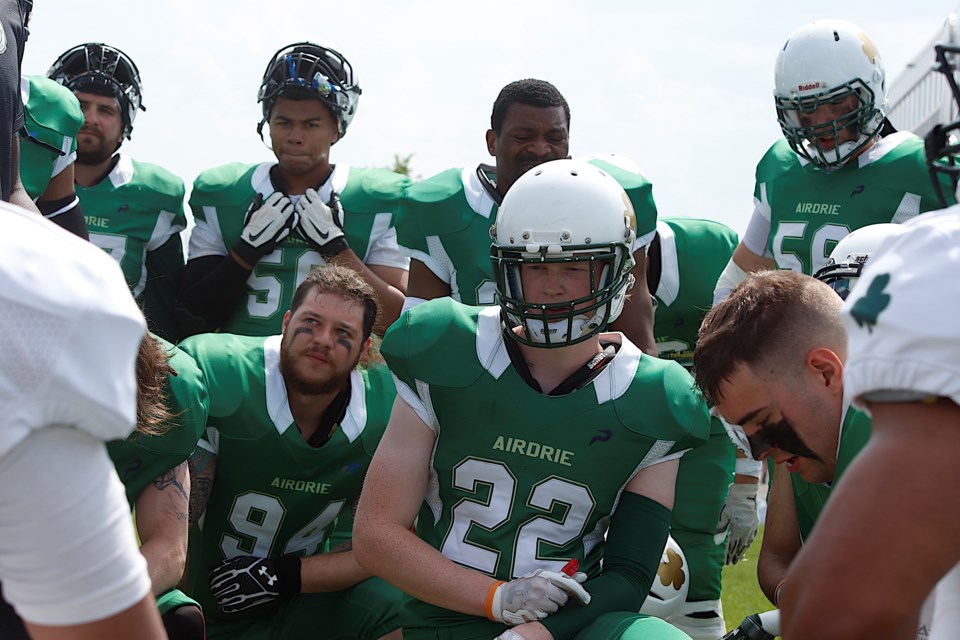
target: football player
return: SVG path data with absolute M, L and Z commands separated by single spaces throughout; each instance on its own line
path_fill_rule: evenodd
M 399 638 L 398 610 L 402 594 L 358 566 L 349 545 L 324 553 L 324 546 L 338 516 L 349 513 L 358 498 L 365 473 L 387 421 L 396 390 L 385 366 L 356 367 L 367 354 L 379 307 L 372 287 L 348 266 L 330 265 L 316 268 L 296 290 L 279 335 L 266 338 L 207 333 L 183 340 L 181 348 L 194 357 L 206 383 L 209 399 L 208 429 L 190 463 L 194 490 L 190 511 L 201 524 L 191 545 L 186 591 L 203 604 L 209 638 L 309 637 L 321 626 L 325 638 Z
M 725 561 L 725 537 L 729 523 L 719 521 L 722 512 L 729 514 L 733 506 L 724 509 L 728 488 L 734 478 L 735 449 L 720 418 L 712 418 L 708 444 L 689 452 L 681 459 L 677 478 L 676 497 L 671 519 L 671 535 L 679 543 L 689 564 L 690 582 L 687 599 L 667 620 L 697 640 L 715 640 L 725 633 L 721 599 L 721 574 Z M 716 278 L 729 259 L 737 243 L 737 234 L 721 223 L 689 218 L 668 218 L 657 221 L 657 233 L 646 252 L 646 275 L 649 289 L 654 295 L 654 334 L 660 357 L 677 362 L 690 370 L 698 329 L 711 303 Z M 744 502 L 735 497 L 730 504 Z M 754 502 L 747 504 L 755 510 Z
M 404 638 L 466 638 L 615 638 L 636 624 L 652 639 L 687 636 L 660 619 L 637 615 L 657 570 L 668 532 L 679 456 L 708 437 L 707 409 L 682 366 L 644 354 L 622 334 L 603 331 L 619 315 L 632 282 L 635 221 L 627 195 L 614 178 L 595 166 L 578 160 L 556 160 L 528 170 L 513 184 L 498 211 L 491 254 L 497 305 L 470 307 L 445 297 L 409 309 L 385 336 L 381 349 L 397 380 L 398 395 L 387 431 L 371 466 L 358 509 L 354 538 L 360 564 L 413 596 L 405 612 Z M 579 564 L 579 572 L 567 565 L 572 558 Z
M 382 313 L 374 330 L 379 336 L 398 316 L 402 307 L 409 261 L 398 250 L 393 211 L 410 179 L 385 169 L 369 169 L 331 163 L 331 147 L 344 137 L 356 113 L 361 90 L 352 67 L 344 56 L 328 47 L 302 41 L 282 48 L 273 56 L 264 73 L 258 95 L 263 117 L 257 129 L 262 138 L 265 126 L 276 162 L 227 164 L 200 173 L 189 200 L 197 223 L 191 237 L 188 263 L 179 304 L 182 320 L 191 333 L 218 330 L 244 335 L 272 335 L 279 331 L 295 288 L 315 266 L 333 262 L 353 267 L 376 290 Z
M 489 234 L 500 203 L 515 181 L 528 170 L 545 162 L 569 156 L 570 109 L 563 95 L 550 83 L 533 78 L 511 82 L 501 90 L 493 106 L 490 129 L 486 133 L 486 149 L 496 160 L 494 167 L 486 164 L 448 170 L 412 186 L 406 194 L 399 214 L 398 233 L 400 244 L 411 259 L 410 285 L 405 309 L 427 299 L 449 296 L 468 305 L 488 305 L 494 301 L 495 279 L 489 261 Z M 616 328 L 621 329 L 646 352 L 656 354 L 652 330 L 652 310 L 644 272 L 644 251 L 655 233 L 656 213 L 651 184 L 638 172 L 627 170 L 599 155 L 594 162 L 616 178 L 629 195 L 638 219 L 638 238 L 634 273 L 636 287 Z
M 136 430 L 127 439 L 107 442 L 108 453 L 124 486 L 140 543 L 140 552 L 147 561 L 147 571 L 167 635 L 172 640 L 203 640 L 204 622 L 199 605 L 175 588 L 183 576 L 187 552 L 187 517 L 190 486 L 186 460 L 193 451 L 206 423 L 206 393 L 200 373 L 192 359 L 174 346 L 147 333 L 141 343 L 136 363 L 137 393 L 137 411 Z M 11 637 L 16 625 L 6 616 L 0 629 L 4 638 Z
M 146 327 L 115 263 L 97 249 L 33 213 L 3 203 L 4 233 L 0 235 L 0 414 L 2 418 L 0 445 L 0 573 L 4 594 L 23 617 L 32 636 L 39 639 L 166 638 L 151 592 L 144 557 L 138 551 L 123 490 L 102 441 L 128 436 L 134 425 L 136 402 L 134 361 Z
M 22 0 L 1 0 L 0 5 L 0 22 L 4 26 L 0 36 L 0 76 L 3 80 L 2 87 L 3 93 L 0 138 L 0 200 L 11 202 L 32 211 L 37 211 L 36 207 L 21 183 L 19 172 L 20 135 L 25 119 L 20 91 L 21 65 L 28 33 L 26 24 L 29 19 L 30 10 Z
M 86 43 L 68 49 L 54 62 L 47 75 L 74 92 L 80 102 L 84 123 L 77 135 L 77 160 L 73 167 L 77 194 L 82 205 L 91 242 L 107 252 L 120 264 L 132 293 L 145 310 L 153 332 L 174 342 L 181 337 L 173 313 L 173 303 L 180 284 L 184 260 L 180 234 L 187 224 L 183 210 L 184 186 L 182 180 L 159 166 L 138 161 L 119 151 L 124 138 L 130 139 L 137 113 L 143 109 L 140 74 L 132 59 L 119 49 L 103 43 Z
M 73 92 L 45 76 L 21 77 L 21 96 L 25 112 L 25 124 L 21 130 L 20 161 L 20 173 L 23 186 L 45 217 L 82 238 L 88 239 L 88 232 L 75 187 L 74 164 L 76 159 L 77 135 L 83 123 L 83 117 L 79 102 Z
M 956 638 L 960 631 L 960 509 L 954 488 L 960 484 L 960 470 L 954 456 L 960 445 L 960 374 L 956 350 L 960 344 L 960 327 L 951 308 L 960 293 L 960 211 L 955 207 L 908 222 L 908 231 L 885 243 L 870 261 L 841 311 L 850 341 L 845 384 L 848 395 L 870 412 L 874 423 L 871 439 L 845 477 L 818 521 L 817 533 L 796 559 L 781 597 L 784 636 L 817 638 L 892 637 L 898 632 L 907 638 L 924 601 L 935 587 L 931 639 Z M 958 121 L 934 127 L 927 148 L 936 186 L 941 171 L 956 185 Z M 954 75 L 960 47 L 937 45 L 938 68 L 946 77 L 958 106 L 960 94 Z
M 755 207 L 748 227 L 716 286 L 715 299 L 719 301 L 750 272 L 762 269 L 787 269 L 811 275 L 824 266 L 834 244 L 855 229 L 875 223 L 901 223 L 940 205 L 927 174 L 922 139 L 908 132 L 896 132 L 886 119 L 887 87 L 884 66 L 876 44 L 857 26 L 840 20 L 817 20 L 794 31 L 779 52 L 775 68 L 775 107 L 783 137 L 771 146 L 756 168 Z

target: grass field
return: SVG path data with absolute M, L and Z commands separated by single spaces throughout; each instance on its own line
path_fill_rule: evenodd
M 735 565 L 729 565 L 724 568 L 722 576 L 722 599 L 725 622 L 728 631 L 737 627 L 747 615 L 772 609 L 772 605 L 763 594 L 758 586 L 756 574 L 756 560 L 759 552 L 763 531 L 762 526 L 754 542 L 743 559 Z

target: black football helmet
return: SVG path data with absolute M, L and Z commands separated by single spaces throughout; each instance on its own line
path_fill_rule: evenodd
M 75 92 L 85 92 L 113 97 L 118 102 L 124 124 L 124 136 L 130 140 L 134 121 L 139 110 L 145 110 L 142 101 L 142 84 L 137 67 L 128 55 L 116 48 L 102 43 L 86 43 L 74 47 L 65 52 L 54 63 L 46 75 Z

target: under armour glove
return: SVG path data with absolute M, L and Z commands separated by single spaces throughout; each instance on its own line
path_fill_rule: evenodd
M 280 597 L 298 594 L 301 588 L 300 567 L 300 558 L 296 556 L 284 556 L 273 559 L 248 556 L 239 556 L 224 561 L 209 572 L 211 593 L 216 599 L 224 613 L 236 613 L 274 600 Z
M 736 564 L 744 555 L 756 536 L 760 524 L 757 503 L 757 495 L 758 485 L 754 483 L 746 483 L 742 484 L 734 483 L 730 488 L 726 501 L 722 509 L 716 532 L 718 536 L 729 529 L 726 551 L 726 564 Z
M 232 248 L 236 255 L 248 265 L 253 266 L 264 256 L 274 251 L 277 245 L 287 238 L 296 225 L 298 218 L 293 203 L 280 192 L 274 192 L 265 201 L 259 193 L 248 210 L 240 238 Z
M 508 582 L 498 582 L 491 587 L 486 602 L 487 617 L 493 621 L 513 625 L 540 620 L 557 611 L 572 596 L 583 605 L 590 604 L 590 594 L 580 585 L 588 579 L 585 573 L 579 572 L 572 577 L 560 572 L 538 569 L 521 577 Z
M 307 189 L 297 202 L 296 211 L 300 219 L 296 230 L 325 258 L 330 258 L 344 251 L 348 246 L 343 234 L 343 214 L 337 193 L 332 191 L 330 203 L 324 203 L 316 189 Z

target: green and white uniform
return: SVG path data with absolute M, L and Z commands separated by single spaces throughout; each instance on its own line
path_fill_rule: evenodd
M 696 637 L 702 636 L 687 621 L 700 627 L 714 621 L 718 630 L 724 626 L 721 601 L 721 574 L 725 559 L 725 540 L 715 540 L 715 531 L 735 467 L 735 448 L 718 418 L 712 418 L 709 443 L 690 452 L 681 459 L 671 526 L 671 535 L 680 545 L 688 562 L 691 576 L 687 601 L 669 621 Z M 689 370 L 701 323 L 711 305 L 714 286 L 721 272 L 730 259 L 738 241 L 737 233 L 721 223 L 691 218 L 667 218 L 657 222 L 661 261 L 661 274 L 654 294 L 655 306 L 654 334 L 660 357 L 677 362 Z M 717 617 L 690 619 L 687 614 L 701 614 L 712 610 Z
M 926 166 L 923 140 L 910 133 L 899 132 L 880 139 L 864 153 L 838 171 L 826 172 L 796 156 L 785 139 L 778 140 L 763 157 L 756 170 L 755 209 L 743 242 L 755 254 L 774 258 L 778 268 L 796 271 L 811 275 L 826 265 L 830 253 L 838 241 L 855 229 L 878 223 L 901 223 L 940 206 Z
M 182 180 L 159 166 L 137 161 L 127 155 L 119 154 L 119 159 L 107 176 L 93 187 L 76 186 L 92 242 L 108 253 L 119 263 L 133 295 L 144 308 L 153 332 L 173 342 L 179 338 L 180 333 L 173 315 L 173 304 L 179 289 L 184 263 L 180 233 L 186 226 L 183 204 L 185 190 Z
M 192 532 L 188 592 L 202 604 L 206 613 L 208 637 L 272 638 L 313 636 L 322 624 L 324 638 L 376 638 L 398 627 L 397 614 L 402 594 L 375 578 L 344 591 L 325 594 L 302 594 L 236 614 L 222 614 L 209 589 L 208 569 L 235 556 L 275 557 L 291 554 L 310 556 L 319 554 L 336 518 L 357 499 L 370 461 L 386 425 L 396 392 L 388 371 L 382 367 L 353 371 L 350 377 L 351 394 L 344 418 L 328 442 L 316 449 L 308 444 L 297 429 L 288 404 L 286 389 L 279 366 L 281 336 L 252 337 L 223 334 L 203 334 L 184 340 L 180 347 L 194 357 L 204 376 L 209 394 L 209 415 L 206 434 L 199 444 L 217 456 L 216 478 L 199 531 Z
M 29 137 L 20 139 L 20 174 L 22 185 L 34 201 L 43 194 L 52 178 L 58 175 L 76 160 L 76 137 L 83 123 L 83 117 L 79 102 L 73 92 L 57 82 L 44 76 L 23 76 L 21 80 L 21 96 L 25 110 L 25 129 Z
M 802 540 L 807 540 L 834 487 L 855 456 L 861 451 L 868 441 L 872 426 L 872 421 L 868 415 L 848 405 L 843 414 L 834 478 L 831 483 L 808 483 L 797 473 L 791 474 L 798 523 Z
M 365 264 L 407 269 L 409 262 L 399 251 L 394 224 L 394 211 L 409 181 L 408 177 L 383 169 L 365 169 L 337 163 L 328 180 L 317 189 L 322 199 L 328 203 L 332 191 L 338 192 L 343 210 L 344 235 L 350 248 Z M 259 164 L 232 163 L 204 171 L 195 181 L 189 202 L 197 224 L 191 235 L 189 260 L 209 256 L 227 256 L 240 237 L 248 210 L 257 193 L 266 198 L 276 190 L 268 174 L 275 163 L 267 162 Z M 248 294 L 220 329 L 224 332 L 246 335 L 271 335 L 280 332 L 282 320 L 297 287 L 315 266 L 326 264 L 320 255 L 295 231 L 273 252 L 262 258 L 254 268 L 247 282 Z
M 194 450 L 206 426 L 207 396 L 202 375 L 191 357 L 171 344 L 165 343 L 169 356 L 169 363 L 176 372 L 177 376 L 169 376 L 167 387 L 169 409 L 174 417 L 166 431 L 160 435 L 149 435 L 135 432 L 125 440 L 108 442 L 107 449 L 125 489 L 131 509 L 135 507 L 137 496 L 154 480 L 186 460 Z M 157 597 L 158 607 L 162 615 L 173 609 L 189 604 L 200 607 L 197 603 L 175 588 Z
M 398 240 L 404 253 L 421 262 L 442 281 L 449 285 L 453 299 L 470 305 L 493 304 L 495 287 L 490 258 L 490 227 L 495 223 L 498 206 L 477 175 L 477 166 L 461 169 L 450 169 L 410 187 L 400 207 L 397 226 Z M 612 175 L 629 194 L 637 219 L 637 248 L 649 244 L 655 231 L 657 213 L 652 194 L 652 185 L 642 176 L 598 160 L 590 161 Z M 487 173 L 490 180 L 495 180 L 494 173 Z
M 624 487 L 642 468 L 677 456 L 706 440 L 709 423 L 706 406 L 683 367 L 645 355 L 625 337 L 615 358 L 587 385 L 565 396 L 546 396 L 532 389 L 512 365 L 502 334 L 499 307 L 469 307 L 446 298 L 425 302 L 405 312 L 385 335 L 381 350 L 397 380 L 398 393 L 437 435 L 430 471 L 431 481 L 418 518 L 417 535 L 455 562 L 506 582 L 538 568 L 558 570 L 572 557 L 591 578 L 598 575 L 605 544 L 604 535 Z M 492 638 L 504 630 L 503 625 L 412 600 L 405 608 L 403 617 L 404 637 Z

